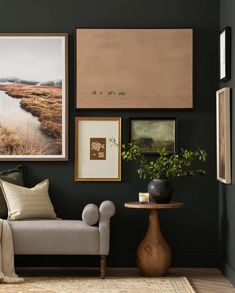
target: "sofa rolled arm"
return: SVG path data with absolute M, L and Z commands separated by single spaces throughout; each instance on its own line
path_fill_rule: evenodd
M 98 222 L 99 218 L 99 210 L 97 206 L 97 205 L 90 203 L 92 204 L 87 204 L 84 208 L 82 214 L 82 219 L 86 224 L 91 226 L 96 224 Z
M 109 254 L 110 232 L 110 219 L 115 213 L 115 206 L 113 202 L 108 200 L 102 202 L 99 208 L 99 222 L 100 242 L 100 255 L 107 255 Z

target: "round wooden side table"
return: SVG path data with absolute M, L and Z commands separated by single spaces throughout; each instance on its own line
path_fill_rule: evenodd
M 168 244 L 164 238 L 161 231 L 159 222 L 158 209 L 164 209 L 181 208 L 185 205 L 182 203 L 171 202 L 166 204 L 161 204 L 149 202 L 150 203 L 131 202 L 127 202 L 123 205 L 127 208 L 148 209 L 150 210 L 149 217 L 149 223 L 147 231 L 145 237 L 139 245 L 137 251 L 137 264 L 140 270 L 144 276 L 155 277 L 162 276 L 166 274 L 171 264 L 172 255 L 171 254 L 171 250 Z

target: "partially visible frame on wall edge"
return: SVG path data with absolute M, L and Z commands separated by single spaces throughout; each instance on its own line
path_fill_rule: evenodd
M 231 89 L 227 87 L 222 89 L 221 89 L 216 92 L 216 112 L 217 146 L 217 179 L 222 182 L 226 184 L 231 184 L 231 141 L 230 118 L 231 120 L 230 113 L 230 95 Z
M 108 139 L 114 139 L 120 147 L 121 143 L 121 117 L 75 117 L 75 162 L 74 166 L 75 168 L 74 177 L 75 181 L 121 181 L 121 148 L 113 145 Z
M 0 161 L 68 161 L 68 33 L 0 33 L 0 130 L 1 141 L 0 150 Z
M 220 81 L 224 82 L 230 79 L 231 77 L 231 27 L 226 27 L 220 32 L 219 45 L 219 69 L 220 67 L 219 73 L 219 77 Z

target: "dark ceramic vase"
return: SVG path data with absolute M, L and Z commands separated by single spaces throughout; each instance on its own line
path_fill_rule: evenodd
M 169 203 L 171 200 L 173 193 L 173 186 L 171 182 L 169 180 L 165 179 L 152 179 L 148 184 L 148 191 L 150 195 L 150 201 L 158 203 Z

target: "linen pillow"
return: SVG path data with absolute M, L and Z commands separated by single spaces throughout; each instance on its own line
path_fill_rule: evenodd
M 98 207 L 94 204 L 87 204 L 84 208 L 82 214 L 82 219 L 86 224 L 91 226 L 96 224 L 98 222 L 99 216 L 99 212 Z
M 23 166 L 19 165 L 13 169 L 11 169 L 3 171 L 0 172 L 0 179 L 2 179 L 6 181 L 17 185 L 24 186 L 24 177 L 25 169 Z M 0 187 L 0 218 L 5 219 L 7 218 L 8 212 L 7 205 L 2 191 Z
M 39 218 L 54 219 L 57 217 L 50 199 L 48 191 L 49 185 L 49 180 L 45 180 L 38 184 L 32 188 L 21 187 L 3 180 L 0 180 L 0 182 L 7 205 L 8 209 L 8 220 L 32 219 Z

